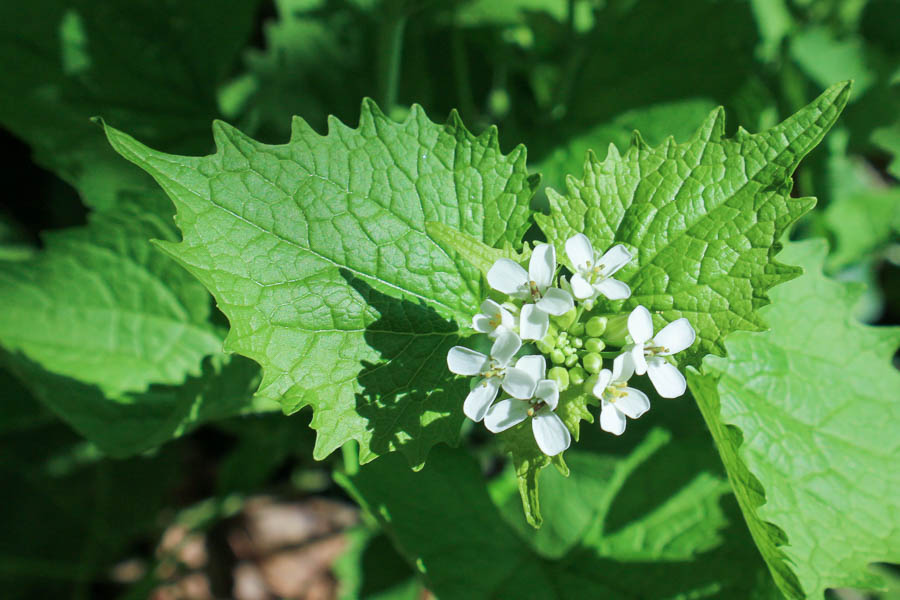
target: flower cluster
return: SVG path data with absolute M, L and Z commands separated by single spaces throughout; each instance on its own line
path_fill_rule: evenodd
M 655 334 L 650 311 L 639 305 L 627 314 L 594 314 L 598 298 L 621 301 L 631 296 L 629 285 L 612 277 L 634 258 L 624 245 L 615 245 L 600 256 L 585 235 L 577 234 L 566 241 L 565 248 L 573 272 L 569 280 L 557 274 L 556 248 L 548 243 L 535 246 L 526 271 L 518 262 L 505 258 L 497 260 L 487 273 L 488 283 L 495 293 L 484 301 L 472 321 L 473 329 L 494 339 L 488 355 L 459 345 L 450 350 L 446 359 L 451 373 L 478 378 L 462 406 L 466 416 L 496 434 L 530 419 L 536 443 L 542 452 L 552 457 L 569 447 L 572 439 L 568 428 L 556 411 L 562 399 L 586 393 L 600 406 L 600 428 L 619 436 L 625 431 L 626 418 L 636 419 L 649 410 L 651 402 L 645 393 L 627 385 L 632 376 L 647 374 L 658 395 L 667 399 L 681 396 L 687 387 L 684 376 L 668 358 L 692 345 L 696 336 L 687 318 L 676 319 Z M 603 367 L 605 358 L 614 358 L 611 370 Z M 619 346 L 619 351 L 605 351 L 608 345 Z M 502 389 L 504 397 L 497 401 Z

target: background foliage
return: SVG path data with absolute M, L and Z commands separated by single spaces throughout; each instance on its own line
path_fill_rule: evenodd
M 344 598 L 441 598 L 821 598 L 827 588 L 898 588 L 896 570 L 870 563 L 900 562 L 896 328 L 900 306 L 900 41 L 900 3 L 890 0 L 569 0 L 275 0 L 89 2 L 78 0 L 34 0 L 0 5 L 0 110 L 7 182 L 0 222 L 0 429 L 8 494 L 0 544 L 0 581 L 11 597 L 148 597 L 199 571 L 217 597 L 235 595 L 237 551 L 225 541 L 235 523 L 250 519 L 259 496 L 359 504 L 362 520 L 342 524 L 340 557 L 331 569 L 332 595 Z M 430 243 L 425 222 L 443 221 L 492 246 L 542 238 L 526 210 L 591 207 L 590 186 L 608 176 L 624 187 L 632 170 L 698 147 L 698 128 L 727 156 L 752 156 L 790 137 L 789 150 L 763 162 L 753 193 L 715 196 L 727 206 L 754 205 L 753 254 L 734 263 L 749 305 L 709 311 L 703 352 L 691 357 L 691 398 L 662 402 L 615 440 L 586 422 L 563 470 L 534 470 L 544 523 L 537 531 L 522 516 L 515 466 L 478 430 L 459 438 L 459 383 L 446 380 L 442 359 L 418 369 L 458 337 L 456 326 L 483 291 L 472 287 L 473 266 Z M 307 244 L 284 249 L 275 244 L 298 215 L 253 213 L 250 220 L 271 225 L 259 238 L 206 209 L 198 197 L 231 198 L 235 213 L 278 195 L 247 176 L 280 181 L 285 154 L 326 183 L 303 189 Z M 412 279 L 342 250 L 334 233 L 362 244 L 380 235 L 377 245 L 403 256 L 422 253 Z M 655 291 L 648 273 L 645 293 L 674 314 L 698 300 L 714 306 L 716 285 L 688 287 L 676 274 L 670 287 Z M 652 254 L 689 255 L 676 244 L 655 249 L 667 224 L 625 238 L 612 218 L 591 223 L 596 242 L 625 241 Z M 199 568 L 160 541 L 174 529 L 202 534 L 210 558 Z M 811 123 L 780 125 L 836 82 L 853 79 L 852 93 L 837 87 Z M 308 289 L 327 290 L 331 304 L 289 313 L 280 295 Z M 678 196 L 675 171 L 654 187 L 641 175 L 639 197 Z M 358 218 L 335 225 L 316 199 L 350 205 Z M 419 207 L 401 204 L 423 186 L 454 203 Z M 547 239 L 564 238 L 568 227 L 557 215 L 537 218 Z M 256 290 L 269 277 L 297 280 L 289 290 Z M 397 229 L 366 230 L 367 220 L 394 214 Z M 278 344 L 305 348 L 306 361 L 292 364 Z M 400 382 L 384 375 L 386 362 L 416 373 Z M 486 174 L 477 199 L 465 177 Z M 760 249 L 793 239 L 776 258 Z M 440 169 L 451 159 L 461 175 L 449 180 Z M 641 262 L 629 276 L 634 283 L 653 268 Z M 665 306 L 665 294 L 682 290 L 681 305 Z M 369 160 L 362 173 L 342 167 Z

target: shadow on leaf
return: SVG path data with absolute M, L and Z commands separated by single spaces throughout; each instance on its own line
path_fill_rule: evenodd
M 367 429 L 371 434 L 367 449 L 362 447 L 359 460 L 363 463 L 394 450 L 401 450 L 415 469 L 422 468 L 429 449 L 438 442 L 456 445 L 463 419 L 462 404 L 468 390 L 468 382 L 453 376 L 446 367 L 446 352 L 460 341 L 456 324 L 443 318 L 426 305 L 391 297 L 376 290 L 347 271 L 342 269 L 341 274 L 380 317 L 367 326 L 364 336 L 367 344 L 379 353 L 381 360 L 376 363 L 364 361 L 357 379 L 362 391 L 356 395 L 356 410 L 367 422 Z

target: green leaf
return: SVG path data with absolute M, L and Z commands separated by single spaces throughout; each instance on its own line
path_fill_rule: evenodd
M 612 146 L 605 161 L 601 162 L 589 153 L 582 181 L 570 180 L 566 195 L 548 191 L 552 214 L 535 216 L 547 238 L 561 250 L 567 237 L 583 231 L 599 251 L 621 242 L 634 251 L 636 259 L 619 273 L 632 288 L 632 296 L 617 308 L 627 311 L 641 303 L 655 315 L 658 326 L 686 316 L 698 333 L 698 342 L 680 357 L 682 364 L 697 364 L 708 353 L 723 354 L 723 338 L 734 330 L 760 330 L 765 328 L 756 311 L 767 303 L 766 290 L 799 274 L 798 269 L 781 265 L 774 260 L 778 240 L 789 225 L 813 206 L 813 198 L 790 198 L 791 175 L 802 157 L 818 143 L 837 118 L 849 95 L 849 82 L 830 87 L 818 99 L 776 127 L 756 135 L 740 129 L 734 138 L 724 138 L 723 110 L 714 111 L 689 142 L 677 144 L 671 139 L 656 148 L 647 146 L 638 135 L 623 155 Z
M 475 267 L 486 277 L 489 270 L 498 259 L 507 258 L 520 262 L 526 261 L 530 254 L 527 244 L 521 253 L 514 251 L 508 243 L 503 249 L 494 248 L 477 239 L 443 223 L 430 221 L 425 223 L 426 231 L 430 238 L 445 249 L 455 253 L 469 264 Z
M 163 3 L 152 0 L 135 0 L 124 3 L 95 2 L 91 0 L 36 0 L 26 3 L 3 3 L 0 7 L 0 62 L 6 66 L 0 73 L 0 123 L 32 146 L 37 161 L 85 193 L 96 209 L 114 206 L 118 189 L 145 187 L 147 178 L 116 156 L 89 119 L 98 113 L 121 127 L 129 127 L 146 139 L 182 151 L 201 151 L 207 148 L 206 124 L 218 114 L 215 92 L 250 33 L 259 0 L 228 0 L 212 3 L 201 0 L 184 0 Z
M 390 542 L 384 534 L 365 527 L 360 527 L 346 532 L 349 544 L 347 549 L 333 565 L 333 571 L 338 581 L 338 600 L 418 600 L 424 597 L 424 589 L 416 574 L 392 546 Z
M 887 152 L 891 155 L 891 160 L 886 169 L 895 177 L 900 179 L 900 118 L 892 124 L 878 129 L 873 132 L 872 137 L 873 143 Z
M 836 238 L 834 252 L 829 258 L 831 268 L 839 268 L 867 258 L 880 249 L 900 230 L 900 187 L 894 186 L 866 190 L 838 197 L 828 206 L 824 214 L 825 221 Z
M 846 36 L 839 40 L 828 28 L 821 26 L 812 26 L 806 28 L 791 38 L 789 51 L 791 56 L 815 83 L 820 86 L 826 86 L 837 80 L 854 80 L 855 96 L 862 97 L 874 82 L 877 76 L 869 64 L 864 40 L 858 36 Z
M 155 537 L 159 524 L 159 515 L 182 471 L 177 454 L 165 449 L 154 454 L 125 461 L 104 459 L 95 447 L 79 439 L 0 370 L 0 391 L 3 425 L 0 429 L 0 443 L 11 460 L 0 461 L 0 475 L 5 483 L 5 509 L 0 517 L 0 584 L 5 588 L 4 597 L 16 600 L 40 597 L 92 597 L 91 584 L 98 581 L 108 582 L 108 569 L 134 551 L 134 544 Z M 9 408 L 11 404 L 18 405 L 15 419 Z
M 689 380 L 720 451 L 754 538 L 786 596 L 793 598 L 820 598 L 828 587 L 878 587 L 881 579 L 867 567 L 872 562 L 900 562 L 900 533 L 895 518 L 900 506 L 900 474 L 897 469 L 896 400 L 900 375 L 890 361 L 900 343 L 900 329 L 863 326 L 851 316 L 860 288 L 834 282 L 821 274 L 825 245 L 817 241 L 789 245 L 781 258 L 801 265 L 808 271 L 802 277 L 772 291 L 772 304 L 761 312 L 772 329 L 764 333 L 736 333 L 727 339 L 728 358 L 708 357 L 703 364 L 704 376 L 692 372 Z
M 203 423 L 242 414 L 277 410 L 278 406 L 263 399 L 253 399 L 252 395 L 259 382 L 259 368 L 255 363 L 242 357 L 227 358 L 220 353 L 206 360 L 201 373 L 178 386 L 153 385 L 146 391 L 109 395 L 96 386 L 43 369 L 40 365 L 19 354 L 0 353 L 0 362 L 9 368 L 41 402 L 106 454 L 116 457 L 127 457 L 156 447 L 172 439 L 184 435 Z
M 44 250 L 28 260 L 0 263 L 0 345 L 10 353 L 20 353 L 52 372 L 91 384 L 112 395 L 144 391 L 152 383 L 176 385 L 182 382 L 188 374 L 199 375 L 201 359 L 222 349 L 222 341 L 209 322 L 210 300 L 203 287 L 177 264 L 149 244 L 149 237 L 174 239 L 170 223 L 137 205 L 133 210 L 92 216 L 89 226 L 46 234 Z
M 371 101 L 365 101 L 357 130 L 331 119 L 329 135 L 322 137 L 298 117 L 289 144 L 275 146 L 258 143 L 220 122 L 213 125 L 218 153 L 201 159 L 158 153 L 108 126 L 107 133 L 115 149 L 153 175 L 174 201 L 184 242 L 162 245 L 210 290 L 232 325 L 225 347 L 261 363 L 265 374 L 258 395 L 281 403 L 288 414 L 310 404 L 315 410 L 311 426 L 319 432 L 314 456 L 322 458 L 352 438 L 359 442 L 361 462 L 400 448 L 414 466 L 420 466 L 432 444 L 458 440 L 465 383 L 448 379 L 444 356 L 459 339 L 454 321 L 468 323 L 484 296 L 480 273 L 427 236 L 426 221 L 442 222 L 492 246 L 517 245 L 527 226 L 534 181 L 526 175 L 524 147 L 503 156 L 493 127 L 477 137 L 468 132 L 454 112 L 445 125 L 434 124 L 417 105 L 402 124 L 387 119 Z
M 587 151 L 591 150 L 602 156 L 610 144 L 620 147 L 627 147 L 635 130 L 639 130 L 643 138 L 650 144 L 660 143 L 670 135 L 679 141 L 688 139 L 716 105 L 707 99 L 685 99 L 631 110 L 617 116 L 609 122 L 600 124 L 574 136 L 547 154 L 534 169 L 542 175 L 542 183 L 556 189 L 563 189 L 567 176 L 582 169 Z
M 373 48 L 375 44 L 372 14 L 348 3 L 331 3 L 326 6 L 306 0 L 274 0 L 277 19 L 264 24 L 265 50 L 250 49 L 244 54 L 245 71 L 220 92 L 220 101 L 225 117 L 262 141 L 281 141 L 289 136 L 291 119 L 295 115 L 303 115 L 312 127 L 321 132 L 327 125 L 327 115 L 334 115 L 344 120 L 355 118 L 360 100 L 378 86 Z
M 612 600 L 639 597 L 659 599 L 689 598 L 777 598 L 761 564 L 738 521 L 734 504 L 719 505 L 727 485 L 719 475 L 696 471 L 716 467 L 714 452 L 704 440 L 695 447 L 656 429 L 629 451 L 629 441 L 619 438 L 602 453 L 575 450 L 569 453 L 572 472 L 568 480 L 551 469 L 541 473 L 542 485 L 550 491 L 546 494 L 547 521 L 541 530 L 532 530 L 522 519 L 511 474 L 494 483 L 489 495 L 477 464 L 461 450 L 434 449 L 428 465 L 419 473 L 410 472 L 393 456 L 365 466 L 353 477 L 341 475 L 337 479 L 366 510 L 376 517 L 409 563 L 417 567 L 430 590 L 442 599 L 519 598 L 608 598 Z M 600 445 L 609 440 L 598 435 Z M 501 513 L 494 502 L 506 507 Z

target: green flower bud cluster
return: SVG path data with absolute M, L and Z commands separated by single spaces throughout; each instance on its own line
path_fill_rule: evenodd
M 602 353 L 606 347 L 606 342 L 603 338 L 608 322 L 606 317 L 594 316 L 582 321 L 582 311 L 574 309 L 563 315 L 553 318 L 547 335 L 536 344 L 538 348 L 554 366 L 548 371 L 548 377 L 556 382 L 561 391 L 577 386 L 581 386 L 589 393 L 596 379 L 595 375 L 604 367 Z

